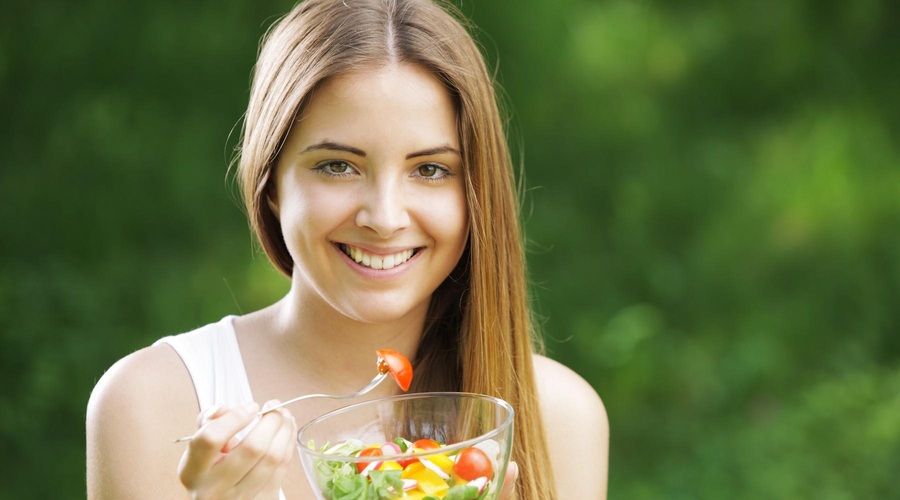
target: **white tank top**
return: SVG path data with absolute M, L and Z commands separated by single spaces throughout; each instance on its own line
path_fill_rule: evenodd
M 190 332 L 159 339 L 155 344 L 165 343 L 172 347 L 181 358 L 188 370 L 193 383 L 201 412 L 215 405 L 234 406 L 254 401 L 233 326 L 234 316 L 227 316 L 218 322 L 201 327 Z M 285 500 L 283 492 L 279 492 L 279 499 Z M 238 434 L 244 435 L 249 428 Z
M 253 401 L 252 395 L 233 326 L 234 316 L 227 316 L 218 322 L 204 326 L 187 333 L 163 338 L 155 342 L 169 344 L 182 359 L 190 374 L 196 392 L 201 412 L 215 405 L 234 406 Z

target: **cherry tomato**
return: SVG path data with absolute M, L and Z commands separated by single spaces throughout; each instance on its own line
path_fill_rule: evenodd
M 383 451 L 379 448 L 371 447 L 362 449 L 357 455 L 357 457 L 378 457 L 383 456 Z M 358 462 L 356 464 L 358 471 L 360 473 L 372 462 Z
M 441 446 L 439 443 L 432 439 L 419 439 L 413 443 L 413 447 L 423 450 L 439 449 Z
M 470 481 L 482 477 L 493 478 L 493 466 L 487 455 L 481 450 L 474 447 L 469 447 L 460 452 L 453 467 L 453 472 L 465 480 Z
M 397 351 L 388 349 L 383 349 L 376 351 L 378 356 L 377 367 L 379 373 L 389 373 L 403 391 L 406 392 L 410 385 L 413 375 L 413 370 L 410 361 L 404 356 Z

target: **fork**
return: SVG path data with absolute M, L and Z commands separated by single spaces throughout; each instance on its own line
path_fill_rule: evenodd
M 365 386 L 353 393 L 345 395 L 313 394 L 308 394 L 297 397 L 268 408 L 263 409 L 257 413 L 257 418 L 267 413 L 302 400 L 318 398 L 343 399 L 348 399 L 358 397 L 364 395 L 372 390 L 382 382 L 387 377 L 388 372 L 383 373 L 379 373 Z M 176 438 L 173 443 L 189 441 L 195 436 L 193 435 Z

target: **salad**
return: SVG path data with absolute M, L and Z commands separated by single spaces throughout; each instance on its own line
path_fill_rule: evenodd
M 370 457 L 360 462 L 320 459 L 315 462 L 314 471 L 324 497 L 330 500 L 483 500 L 492 499 L 494 475 L 500 454 L 500 444 L 493 440 L 486 440 L 467 448 L 440 453 L 446 446 L 431 439 L 420 439 L 412 441 L 399 437 L 390 442 L 365 445 L 361 440 L 353 439 L 331 446 L 327 443 L 318 450 L 321 454 L 343 457 Z M 426 456 L 410 457 L 412 453 L 435 452 Z M 309 449 L 316 450 L 315 443 L 309 442 Z

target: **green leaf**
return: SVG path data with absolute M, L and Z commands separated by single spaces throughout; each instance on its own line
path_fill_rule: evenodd
M 369 490 L 371 499 L 386 500 L 402 497 L 403 487 L 403 483 L 401 479 L 401 471 L 397 470 L 387 471 L 381 471 L 373 470 L 368 474 L 371 481 Z
M 459 486 L 455 486 L 449 489 L 444 497 L 444 500 L 473 500 L 478 498 L 478 490 L 475 486 L 461 485 Z
M 399 446 L 401 450 L 401 452 L 406 452 L 408 448 L 406 440 L 401 437 L 394 437 L 393 442 Z
M 360 475 L 353 476 L 340 476 L 329 482 L 330 489 L 325 495 L 333 500 L 367 500 L 367 496 L 368 483 L 366 478 Z

